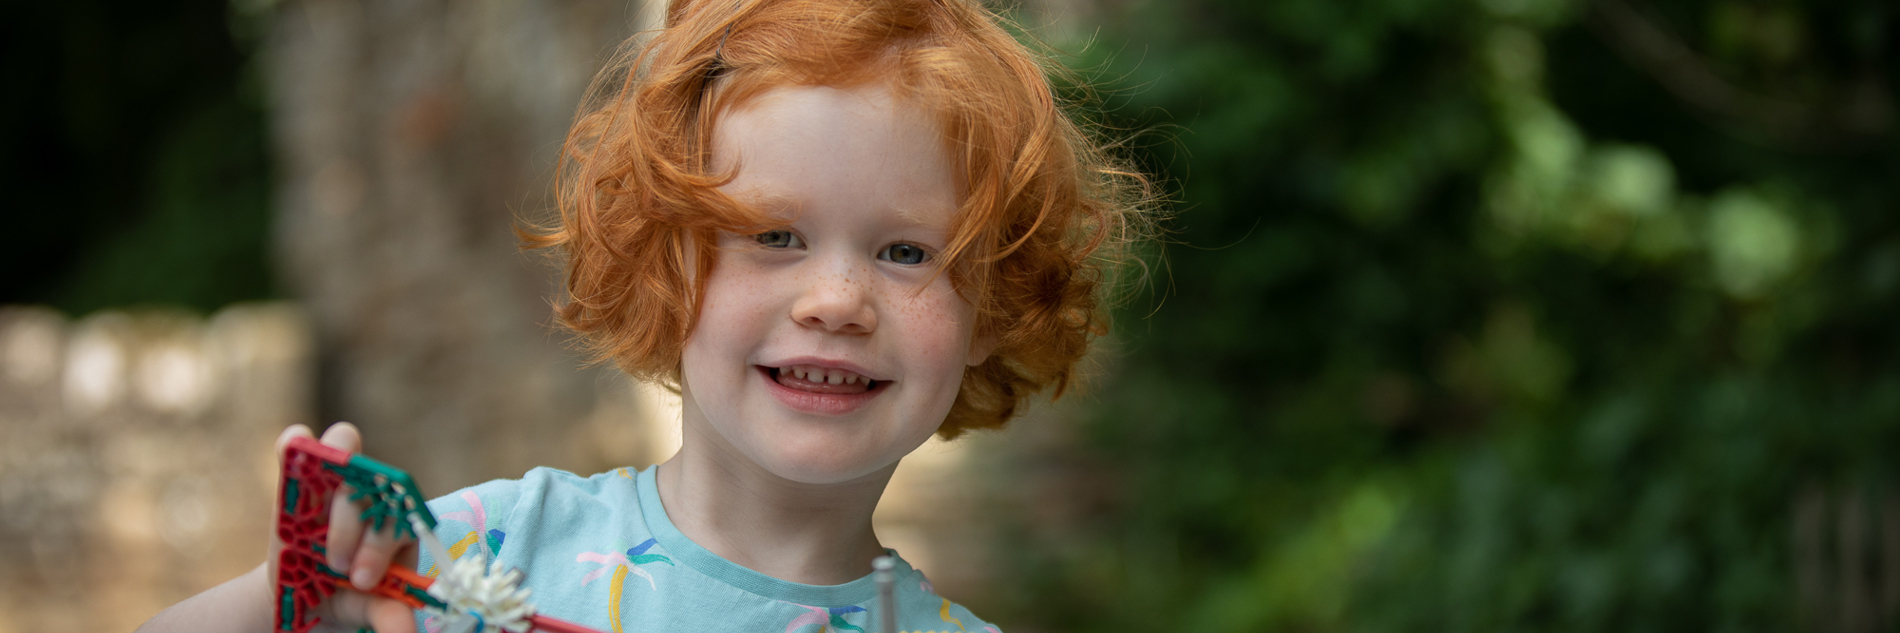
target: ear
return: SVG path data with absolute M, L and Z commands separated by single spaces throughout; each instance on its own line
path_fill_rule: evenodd
M 977 366 L 988 360 L 996 348 L 998 343 L 997 336 L 992 332 L 979 332 L 972 338 L 966 362 L 968 366 Z

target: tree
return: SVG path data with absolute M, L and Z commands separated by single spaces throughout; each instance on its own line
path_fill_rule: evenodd
M 1153 301 L 1137 301 L 1118 318 L 1122 355 L 1083 428 L 1091 458 L 1123 491 L 1080 520 L 1052 530 L 1022 520 L 1010 547 L 1028 591 L 996 599 L 1001 619 L 1061 630 L 1709 630 L 1738 628 L 1868 630 L 1900 613 L 1900 553 L 1900 504 L 1891 454 L 1900 426 L 1900 216 L 1895 209 L 1900 160 L 1889 88 L 1900 51 L 1891 10 L 1875 2 L 1795 3 L 1693 0 L 1654 5 L 1526 0 L 1379 2 L 1192 0 L 1102 5 L 1103 31 L 1078 62 L 1108 83 L 1109 127 L 1159 131 L 1136 155 L 1178 185 L 1179 205 Z

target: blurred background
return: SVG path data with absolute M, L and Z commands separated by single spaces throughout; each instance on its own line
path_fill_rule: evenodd
M 1090 386 L 995 433 L 926 447 L 906 462 L 878 514 L 879 531 L 950 595 L 1011 631 L 1896 630 L 1900 625 L 1900 149 L 1894 90 L 1900 71 L 1900 8 L 1885 0 L 1028 0 L 1003 6 L 1081 75 L 1062 88 L 1173 195 L 1175 217 L 1093 362 Z M 285 424 L 350 420 L 365 428 L 370 453 L 407 469 L 437 494 L 543 464 L 586 473 L 661 460 L 678 441 L 666 395 L 579 363 L 548 316 L 559 273 L 543 256 L 517 253 L 511 225 L 546 211 L 554 155 L 587 81 L 616 42 L 653 23 L 657 6 L 600 1 L 99 0 L 17 6 L 0 31 L 13 97 L 0 100 L 9 242 L 0 263 L 0 633 L 129 629 L 163 607 L 261 562 L 274 474 L 268 443 Z

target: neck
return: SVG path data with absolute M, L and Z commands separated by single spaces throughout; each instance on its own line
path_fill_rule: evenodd
M 813 585 L 844 584 L 870 573 L 872 559 L 885 554 L 872 529 L 871 517 L 896 464 L 856 479 L 832 484 L 810 484 L 788 480 L 762 469 L 702 424 L 685 421 L 680 451 L 660 465 L 656 476 L 659 495 L 670 519 L 685 537 L 725 559 L 774 578 Z

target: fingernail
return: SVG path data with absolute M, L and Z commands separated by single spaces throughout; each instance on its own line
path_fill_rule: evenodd
M 352 584 L 361 590 L 367 591 L 374 588 L 376 578 L 371 577 L 368 568 L 358 570 L 351 575 L 352 580 Z

